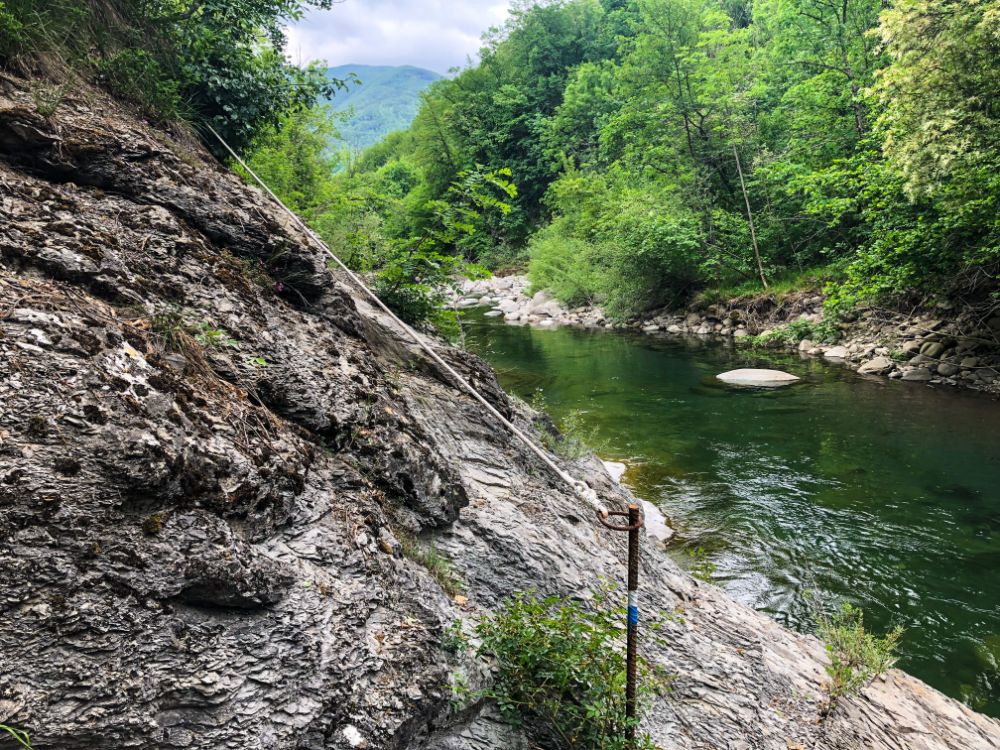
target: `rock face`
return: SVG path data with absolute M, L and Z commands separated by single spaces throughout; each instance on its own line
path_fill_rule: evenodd
M 453 750 L 526 747 L 520 732 L 503 724 L 485 700 L 453 713 L 447 679 L 458 658 L 442 647 L 442 630 L 459 618 L 473 620 L 519 589 L 578 596 L 623 573 L 624 539 L 597 526 L 590 511 L 418 352 L 398 329 L 363 303 L 262 197 L 219 168 L 194 142 L 154 131 L 93 90 L 72 95 L 46 120 L 35 111 L 29 83 L 5 77 L 0 80 L 0 699 L 0 722 L 29 729 L 37 750 L 152 749 L 326 750 L 352 747 Z M 644 607 L 682 615 L 667 622 L 663 643 L 645 642 L 645 655 L 674 674 L 671 691 L 651 705 L 644 725 L 662 748 L 938 748 L 981 750 L 1000 746 L 1000 723 L 977 714 L 895 670 L 821 722 L 825 655 L 817 640 L 795 634 L 684 575 L 661 550 L 647 544 L 641 561 Z M 468 354 L 444 349 L 444 356 L 526 431 L 533 416 L 502 394 L 490 369 Z M 399 536 L 436 546 L 465 581 L 465 596 L 454 601 L 418 560 L 400 555 Z M 587 479 L 609 505 L 630 499 L 593 458 L 567 468 Z

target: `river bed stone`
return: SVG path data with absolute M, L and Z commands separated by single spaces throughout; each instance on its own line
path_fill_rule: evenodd
M 788 385 L 801 379 L 799 377 L 782 371 L 761 369 L 741 369 L 719 374 L 716 379 L 729 384 L 759 386 L 777 386 Z

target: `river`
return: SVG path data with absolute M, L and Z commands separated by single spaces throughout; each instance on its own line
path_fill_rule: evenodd
M 466 346 L 495 367 L 506 390 L 527 399 L 541 389 L 549 412 L 557 422 L 575 413 L 587 442 L 602 458 L 625 462 L 629 468 L 622 481 L 638 495 L 659 505 L 680 534 L 670 552 L 690 567 L 692 550 L 700 547 L 715 566 L 712 581 L 739 600 L 798 630 L 812 629 L 816 602 L 852 601 L 864 610 L 868 629 L 882 633 L 898 623 L 906 628 L 899 667 L 980 711 L 1000 717 L 1000 404 L 982 396 L 881 379 L 866 379 L 841 367 L 795 356 L 740 352 L 725 347 L 604 331 L 544 330 L 506 325 L 474 311 L 465 316 Z M 779 367 L 802 377 L 802 382 L 779 390 L 748 390 L 723 386 L 714 377 L 723 371 L 748 366 Z

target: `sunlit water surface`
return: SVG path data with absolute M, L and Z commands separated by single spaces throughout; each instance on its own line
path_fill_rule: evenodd
M 840 367 L 798 357 L 765 355 L 626 334 L 507 326 L 472 313 L 466 317 L 467 346 L 495 366 L 506 389 L 527 399 L 541 388 L 550 413 L 557 421 L 578 410 L 590 443 L 602 457 L 628 463 L 624 482 L 640 496 L 658 503 L 681 534 L 674 552 L 683 563 L 683 548 L 702 547 L 716 565 L 715 582 L 736 598 L 801 631 L 811 629 L 815 607 L 808 591 L 820 601 L 850 600 L 863 608 L 869 628 L 882 633 L 896 623 L 906 627 L 900 667 L 979 710 L 1000 717 L 1000 403 L 981 396 L 880 379 L 864 379 Z M 736 389 L 719 384 L 714 375 L 744 366 L 779 367 L 802 377 L 802 383 L 777 390 Z

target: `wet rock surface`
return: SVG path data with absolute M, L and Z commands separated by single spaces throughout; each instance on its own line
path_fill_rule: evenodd
M 223 171 L 197 145 L 149 128 L 94 91 L 67 98 L 48 120 L 34 112 L 29 81 L 0 81 L 0 654 L 0 722 L 29 729 L 38 750 L 111 748 L 284 749 L 525 747 L 521 733 L 503 724 L 486 702 L 453 714 L 448 679 L 457 658 L 442 647 L 442 630 L 458 618 L 473 620 L 519 589 L 578 596 L 621 574 L 625 540 L 595 525 L 591 512 L 415 350 L 402 333 L 355 296 L 262 196 Z M 647 728 L 662 748 L 992 748 L 1000 744 L 1000 726 L 895 670 L 822 722 L 824 654 L 819 642 L 790 632 L 683 574 L 660 550 L 648 544 L 642 560 L 644 607 L 680 615 L 667 623 L 665 644 L 646 644 L 647 656 L 675 674 L 672 690 L 648 711 Z M 405 535 L 436 544 L 466 582 L 461 604 L 394 542 Z M 451 350 L 446 357 L 526 430 L 532 417 L 505 396 L 483 362 Z M 610 504 L 628 499 L 593 457 L 574 466 Z

